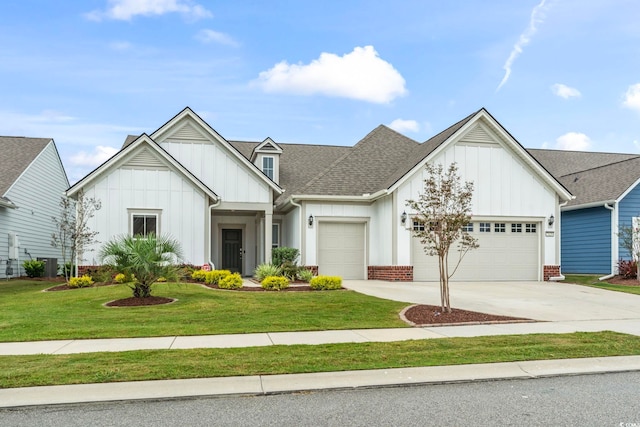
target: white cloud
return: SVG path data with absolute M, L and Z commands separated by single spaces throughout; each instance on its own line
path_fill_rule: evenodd
M 203 43 L 215 43 L 235 47 L 239 46 L 239 43 L 230 36 L 224 33 L 223 33 L 208 29 L 203 29 L 196 34 L 195 38 Z
M 103 163 L 119 151 L 117 150 L 119 149 L 108 146 L 102 146 L 100 145 L 94 148 L 93 152 L 80 151 L 74 155 L 69 159 L 71 164 L 75 166 L 88 166 L 95 167 Z
M 90 12 L 85 15 L 87 19 L 95 21 L 100 21 L 104 19 L 123 20 L 128 21 L 138 15 L 146 16 L 161 15 L 168 13 L 180 13 L 186 17 L 194 20 L 211 17 L 212 15 L 210 11 L 206 10 L 203 6 L 196 4 L 189 0 L 108 0 L 109 5 L 106 10 L 95 10 Z
M 357 47 L 350 53 L 340 56 L 330 53 L 322 53 L 319 58 L 306 65 L 300 64 L 289 64 L 285 61 L 280 62 L 270 69 L 260 73 L 256 83 L 261 86 L 267 92 L 278 92 L 304 95 L 321 94 L 328 96 L 351 98 L 377 103 L 388 103 L 397 97 L 406 94 L 405 81 L 399 72 L 389 63 L 380 58 L 373 46 Z
M 578 89 L 567 86 L 566 85 L 557 83 L 552 86 L 551 88 L 554 94 L 565 99 L 572 97 L 579 97 L 582 95 Z
M 510 76 L 513 64 L 516 59 L 523 51 L 524 46 L 528 45 L 537 30 L 537 25 L 543 23 L 544 15 L 549 6 L 545 7 L 547 0 L 541 0 L 539 4 L 535 6 L 531 13 L 529 25 L 520 36 L 513 48 L 508 58 L 503 66 L 505 73 L 503 78 L 496 90 L 497 92 L 506 83 Z
M 630 85 L 625 95 L 625 98 L 622 104 L 626 107 L 640 112 L 640 83 L 636 83 L 638 84 Z
M 395 130 L 400 133 L 405 132 L 417 132 L 420 130 L 420 126 L 418 122 L 414 120 L 394 119 L 389 125 L 390 128 Z
M 582 133 L 573 132 L 569 132 L 557 138 L 555 146 L 556 149 L 564 150 L 581 151 L 585 151 L 589 150 L 592 145 L 590 138 L 586 135 Z
M 116 42 L 112 42 L 109 44 L 109 48 L 116 51 L 126 51 L 132 48 L 134 46 L 130 43 L 125 41 L 114 41 Z

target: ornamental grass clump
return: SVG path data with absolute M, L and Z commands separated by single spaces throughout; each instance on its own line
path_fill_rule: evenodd
M 336 290 L 341 288 L 342 281 L 341 277 L 335 276 L 318 276 L 311 279 L 310 283 L 310 287 L 314 290 Z
M 222 289 L 238 289 L 242 288 L 243 284 L 243 279 L 239 273 L 234 273 L 227 275 L 218 282 L 218 287 Z M 224 269 L 220 271 L 225 271 Z
M 289 281 L 286 277 L 282 276 L 269 276 L 264 279 L 261 283 L 262 288 L 269 290 L 274 290 L 278 291 L 289 287 Z
M 283 273 L 280 267 L 274 264 L 270 264 L 266 263 L 267 264 L 262 264 L 258 265 L 254 271 L 254 275 L 257 280 L 261 282 L 266 278 L 270 276 L 279 276 Z

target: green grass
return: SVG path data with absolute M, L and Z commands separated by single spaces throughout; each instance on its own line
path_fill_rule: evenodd
M 40 292 L 53 284 L 45 282 L 12 280 L 0 283 L 0 342 L 64 339 L 167 336 L 178 335 L 195 335 L 338 329 L 406 327 L 405 323 L 400 320 L 398 314 L 406 304 L 376 298 L 349 291 L 301 292 L 239 292 L 214 290 L 194 284 L 181 284 L 161 283 L 154 285 L 153 295 L 175 298 L 179 300 L 169 305 L 141 307 L 107 308 L 102 305 L 106 302 L 131 296 L 131 290 L 123 285 L 89 288 L 52 292 Z
M 567 274 L 565 278 L 564 282 L 569 283 L 579 284 L 589 286 L 596 288 L 614 291 L 640 295 L 640 286 L 629 286 L 613 284 L 608 283 L 605 281 L 600 281 L 597 279 L 601 276 L 593 275 L 571 275 Z
M 547 334 L 423 340 L 381 343 L 280 346 L 224 349 L 158 350 L 60 355 L 0 356 L 0 388 L 6 388 L 47 385 L 214 377 L 279 374 L 449 365 L 551 359 L 616 356 L 617 355 L 640 355 L 640 337 L 611 332 L 593 333 Z

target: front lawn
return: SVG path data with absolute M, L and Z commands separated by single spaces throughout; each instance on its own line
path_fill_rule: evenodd
M 598 280 L 599 276 L 595 275 L 574 275 L 566 274 L 564 282 L 567 283 L 580 284 L 597 288 L 640 295 L 640 286 L 633 286 L 613 284 Z
M 548 334 L 419 340 L 384 343 L 362 343 L 260 347 L 223 349 L 159 350 L 132 351 L 115 353 L 96 353 L 56 355 L 0 356 L 0 388 L 7 388 L 48 385 L 195 378 L 336 371 L 467 364 L 551 359 L 597 357 L 640 354 L 640 337 L 611 332 L 592 333 Z
M 178 299 L 174 303 L 160 306 L 109 308 L 102 306 L 106 302 L 131 296 L 131 290 L 123 285 L 108 286 L 51 292 L 41 291 L 56 284 L 39 281 L 13 280 L 0 283 L 0 342 L 65 339 L 168 336 L 317 330 L 406 327 L 397 314 L 408 304 L 375 298 L 350 291 L 282 292 L 248 292 L 215 290 L 194 284 L 157 283 L 154 287 L 153 295 Z

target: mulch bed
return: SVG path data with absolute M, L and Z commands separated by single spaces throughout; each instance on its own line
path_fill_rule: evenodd
M 275 291 L 267 290 L 261 287 L 255 286 L 244 286 L 238 289 L 231 289 L 235 291 L 248 292 L 304 292 L 313 291 L 309 285 L 298 285 L 296 286 L 290 286 L 286 288 L 279 291 Z M 214 289 L 225 290 L 229 290 L 220 288 L 216 285 L 210 284 L 202 284 L 205 286 Z
M 112 307 L 122 307 L 145 306 L 167 304 L 175 301 L 175 299 L 163 297 L 151 296 L 150 297 L 142 298 L 131 297 L 117 300 L 106 303 L 105 306 Z
M 610 284 L 620 285 L 627 286 L 640 286 L 640 282 L 635 278 L 632 278 L 628 279 L 618 275 L 604 281 Z
M 44 291 L 46 292 L 55 291 L 61 291 L 79 289 L 83 289 L 81 288 L 74 288 L 70 287 L 65 283 L 66 284 L 59 285 L 45 289 Z M 110 286 L 115 284 L 108 282 L 101 282 L 100 283 L 96 283 L 93 285 L 88 287 L 95 287 Z
M 458 309 L 452 308 L 451 313 L 446 313 L 442 311 L 440 306 L 424 305 L 416 305 L 408 308 L 401 315 L 410 323 L 416 325 L 443 325 L 467 323 L 475 324 L 484 323 L 517 322 L 530 322 L 534 320 L 529 319 L 489 314 Z

